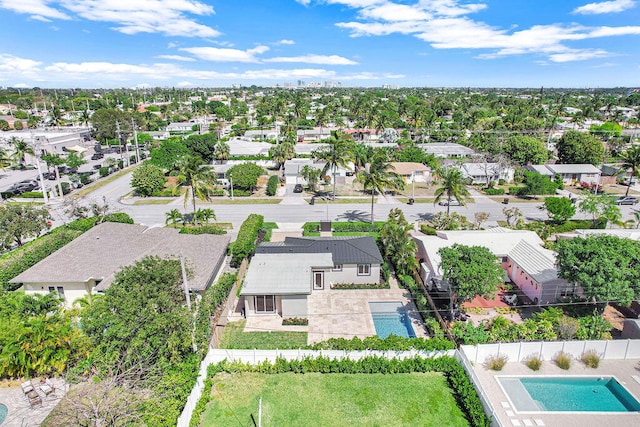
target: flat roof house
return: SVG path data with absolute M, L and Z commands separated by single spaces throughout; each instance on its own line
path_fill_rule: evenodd
M 188 269 L 192 272 L 192 277 L 188 282 L 191 292 L 204 292 L 215 278 L 222 265 L 230 238 L 226 235 L 195 235 L 179 234 L 178 230 L 169 228 L 149 228 L 145 226 L 107 222 L 99 224 L 24 272 L 13 278 L 10 282 L 23 284 L 26 294 L 45 294 L 51 292 L 58 292 L 64 297 L 66 306 L 71 306 L 74 301 L 86 295 L 106 290 L 113 282 L 116 274 L 122 267 L 131 265 L 147 256 L 153 256 L 177 258 L 181 255 L 184 256 Z
M 368 237 L 325 237 L 303 238 L 287 237 L 284 242 L 263 243 L 258 246 L 249 266 L 240 295 L 244 297 L 245 312 L 247 316 L 266 314 L 278 314 L 284 318 L 308 316 L 307 298 L 311 293 L 327 291 L 333 284 L 348 283 L 370 284 L 380 282 L 380 266 L 383 260 L 374 239 Z

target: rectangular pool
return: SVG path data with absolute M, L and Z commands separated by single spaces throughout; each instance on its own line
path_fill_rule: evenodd
M 520 412 L 640 412 L 640 403 L 613 377 L 584 377 L 497 377 L 503 389 L 512 402 L 515 409 Z
M 370 302 L 369 305 L 373 321 L 376 331 L 376 335 L 381 338 L 385 338 L 392 334 L 403 337 L 411 338 L 415 338 L 416 336 L 405 308 L 401 302 Z

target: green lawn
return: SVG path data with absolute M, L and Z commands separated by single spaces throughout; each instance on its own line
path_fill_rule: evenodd
M 175 201 L 175 198 L 167 198 L 163 199 L 141 199 L 134 201 L 133 205 L 162 205 L 169 204 Z
M 258 198 L 245 197 L 241 198 L 234 198 L 234 200 L 227 198 L 212 198 L 210 203 L 215 205 L 218 204 L 278 204 L 283 200 L 280 198 Z
M 235 322 L 230 322 L 226 324 L 220 343 L 220 348 L 251 349 L 298 349 L 307 345 L 307 332 L 244 332 L 246 320 Z
M 438 373 L 385 374 L 323 374 L 317 373 L 297 374 L 293 373 L 273 374 L 242 373 L 217 375 L 214 379 L 211 401 L 203 414 L 201 426 L 253 425 L 250 416 L 258 417 L 258 399 L 262 396 L 262 426 L 400 426 L 468 426 L 467 421 L 455 401 L 443 375 Z

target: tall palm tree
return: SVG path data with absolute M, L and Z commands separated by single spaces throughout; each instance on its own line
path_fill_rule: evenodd
M 183 217 L 182 213 L 177 209 L 173 209 L 165 213 L 165 225 L 171 222 L 174 228 L 176 227 L 178 221 L 182 221 Z
M 191 191 L 186 191 L 184 199 L 184 206 L 186 207 L 190 195 L 191 195 L 193 206 L 193 212 L 196 213 L 196 198 L 203 200 L 210 200 L 210 195 L 214 189 L 214 185 L 217 180 L 215 173 L 211 168 L 207 167 L 202 159 L 198 156 L 185 156 L 179 162 L 177 166 L 179 171 L 178 182 L 189 187 Z
M 356 176 L 356 181 L 362 184 L 365 191 L 371 189 L 371 223 L 374 224 L 374 200 L 376 192 L 383 193 L 385 189 L 402 189 L 404 186 L 401 177 L 393 171 L 393 167 L 382 153 L 377 153 L 373 158 Z
M 622 161 L 622 165 L 625 170 L 631 169 L 631 174 L 625 195 L 628 196 L 632 182 L 633 176 L 640 177 L 640 146 L 631 146 L 621 155 Z
M 459 201 L 461 205 L 465 206 L 465 197 L 470 195 L 464 183 L 464 179 L 461 171 L 455 167 L 449 167 L 441 170 L 439 173 L 441 181 L 441 187 L 436 189 L 435 194 L 434 205 L 440 201 L 445 195 L 447 200 L 447 215 L 449 215 L 451 202 L 454 198 Z
M 26 155 L 35 156 L 35 152 L 32 146 L 25 141 L 14 136 L 13 136 L 6 142 L 13 147 L 13 152 L 11 156 L 12 160 L 19 165 L 21 169 L 25 167 L 26 159 Z
M 333 171 L 333 192 L 332 199 L 335 200 L 336 190 L 336 175 L 338 167 L 345 167 L 352 159 L 350 147 L 350 141 L 343 138 L 343 135 L 336 131 L 332 131 L 330 140 L 325 148 L 314 151 L 313 156 L 320 160 L 324 160 L 326 163 L 322 171 L 324 176 L 331 168 Z
M 214 149 L 214 155 L 217 160 L 225 160 L 229 159 L 230 153 L 230 149 L 229 145 L 224 142 L 220 141 L 215 144 Z

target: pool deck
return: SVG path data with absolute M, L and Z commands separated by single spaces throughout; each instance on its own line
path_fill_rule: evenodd
M 511 402 L 499 384 L 497 376 L 520 376 L 613 376 L 640 402 L 640 360 L 635 359 L 627 360 L 603 360 L 597 369 L 588 368 L 580 361 L 574 360 L 570 369 L 565 371 L 557 367 L 553 361 L 544 361 L 540 370 L 536 372 L 528 368 L 524 362 L 507 363 L 501 372 L 490 371 L 479 363 L 474 366 L 474 370 L 495 411 L 497 417 L 503 426 L 551 426 L 566 427 L 627 426 L 640 425 L 640 413 L 576 413 L 526 412 L 518 413 L 512 406 Z
M 38 393 L 42 401 L 42 405 L 37 405 L 31 408 L 27 399 L 20 386 L 8 387 L 4 387 L 0 388 L 0 402 L 8 407 L 8 413 L 7 417 L 3 423 L 1 423 L 2 427 L 12 427 L 39 426 L 65 395 L 67 390 L 67 386 L 63 380 L 59 378 L 53 378 L 54 391 L 50 394 L 46 395 L 36 387 L 35 389 Z

